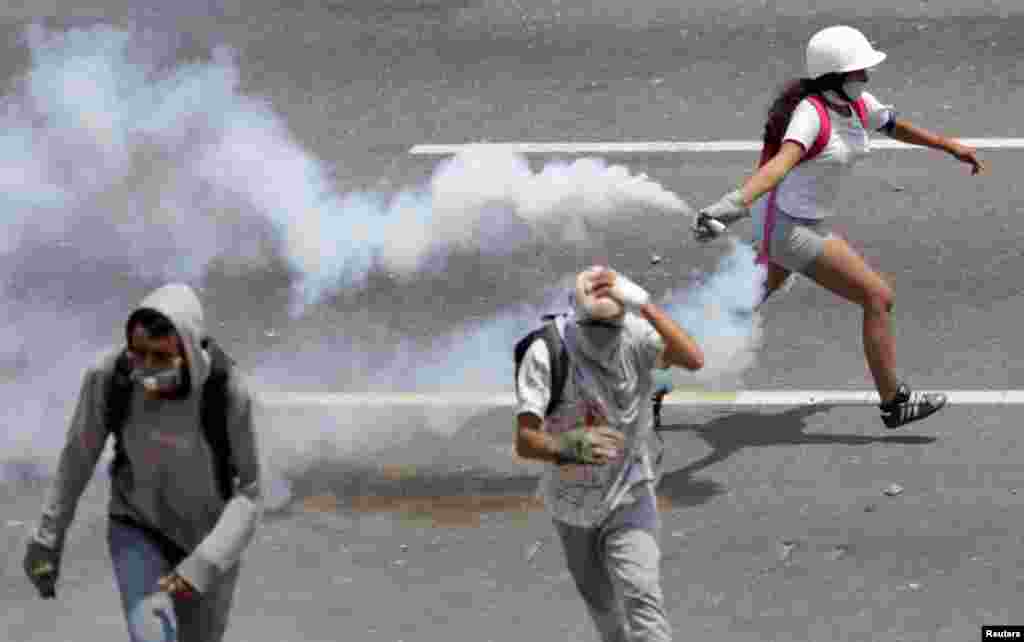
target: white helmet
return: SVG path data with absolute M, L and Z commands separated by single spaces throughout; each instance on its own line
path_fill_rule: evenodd
M 882 62 L 886 57 L 885 53 L 875 50 L 862 33 L 853 27 L 839 25 L 826 28 L 814 34 L 807 45 L 806 54 L 807 73 L 811 79 L 830 73 L 842 73 L 871 68 Z

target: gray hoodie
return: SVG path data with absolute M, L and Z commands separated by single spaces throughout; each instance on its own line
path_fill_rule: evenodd
M 202 306 L 191 287 L 172 283 L 151 293 L 138 307 L 156 309 L 171 320 L 182 338 L 191 378 L 191 393 L 187 399 L 174 401 L 145 399 L 138 385 L 133 392 L 129 417 L 122 431 L 122 443 L 130 464 L 112 479 L 109 515 L 125 517 L 160 532 L 189 554 L 175 570 L 202 593 L 224 573 L 232 569 L 251 540 L 262 513 L 259 458 L 252 418 L 252 401 L 245 377 L 238 369 L 233 370 L 228 395 L 228 434 L 240 481 L 235 494 L 226 504 L 218 491 L 211 449 L 202 433 L 199 412 L 200 393 L 210 371 L 210 357 L 200 346 L 205 335 Z M 33 536 L 42 544 L 61 550 L 80 498 L 103 451 L 110 430 L 104 425 L 105 385 L 121 349 L 117 349 L 87 370 L 59 463 L 56 478 L 45 503 L 42 518 Z

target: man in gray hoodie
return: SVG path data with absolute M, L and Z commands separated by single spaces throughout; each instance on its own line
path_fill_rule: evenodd
M 201 302 L 190 287 L 172 283 L 151 293 L 130 316 L 126 324 L 127 351 L 118 349 L 87 370 L 53 485 L 44 504 L 42 519 L 30 538 L 23 566 L 43 598 L 54 598 L 65 536 L 110 433 L 105 405 L 119 357 L 125 354 L 131 366 L 132 385 L 127 417 L 118 436 L 126 463 L 112 469 L 108 543 L 131 642 L 219 642 L 224 634 L 243 552 L 251 540 L 262 513 L 259 460 L 247 379 L 233 367 L 227 380 L 227 435 L 236 479 L 229 499 L 218 488 L 214 453 L 204 434 L 200 419 L 201 392 L 211 372 L 212 356 L 207 349 Z

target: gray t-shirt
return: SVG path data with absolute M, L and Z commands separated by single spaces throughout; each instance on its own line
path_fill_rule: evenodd
M 637 374 L 635 385 L 629 393 L 641 402 L 636 419 L 628 425 L 610 425 L 601 412 L 601 404 L 610 403 L 589 381 L 602 374 L 571 359 L 561 403 L 547 419 L 544 414 L 551 395 L 551 374 L 549 350 L 543 341 L 535 341 L 527 351 L 520 368 L 516 386 L 517 414 L 529 413 L 545 419 L 544 429 L 551 434 L 558 434 L 586 425 L 607 424 L 625 434 L 627 446 L 620 459 L 602 466 L 573 464 L 548 466 L 539 482 L 538 493 L 553 518 L 574 526 L 588 527 L 597 525 L 619 505 L 634 500 L 629 490 L 637 484 L 648 483 L 652 493 L 659 477 L 652 460 L 653 414 L 649 401 L 654 389 L 653 370 L 663 367 L 664 341 L 649 322 L 632 314 L 627 314 L 624 322 L 623 347 Z M 566 319 L 559 318 L 559 330 L 564 338 Z

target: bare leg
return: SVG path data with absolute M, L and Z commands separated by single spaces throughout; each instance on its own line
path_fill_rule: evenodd
M 812 279 L 838 296 L 862 306 L 864 312 L 863 327 L 863 337 L 865 356 L 881 399 L 886 402 L 893 398 L 898 388 L 899 382 L 895 372 L 895 342 L 891 329 L 891 312 L 894 297 L 892 289 L 842 238 L 830 238 L 825 241 L 825 249 L 812 266 L 810 273 Z

